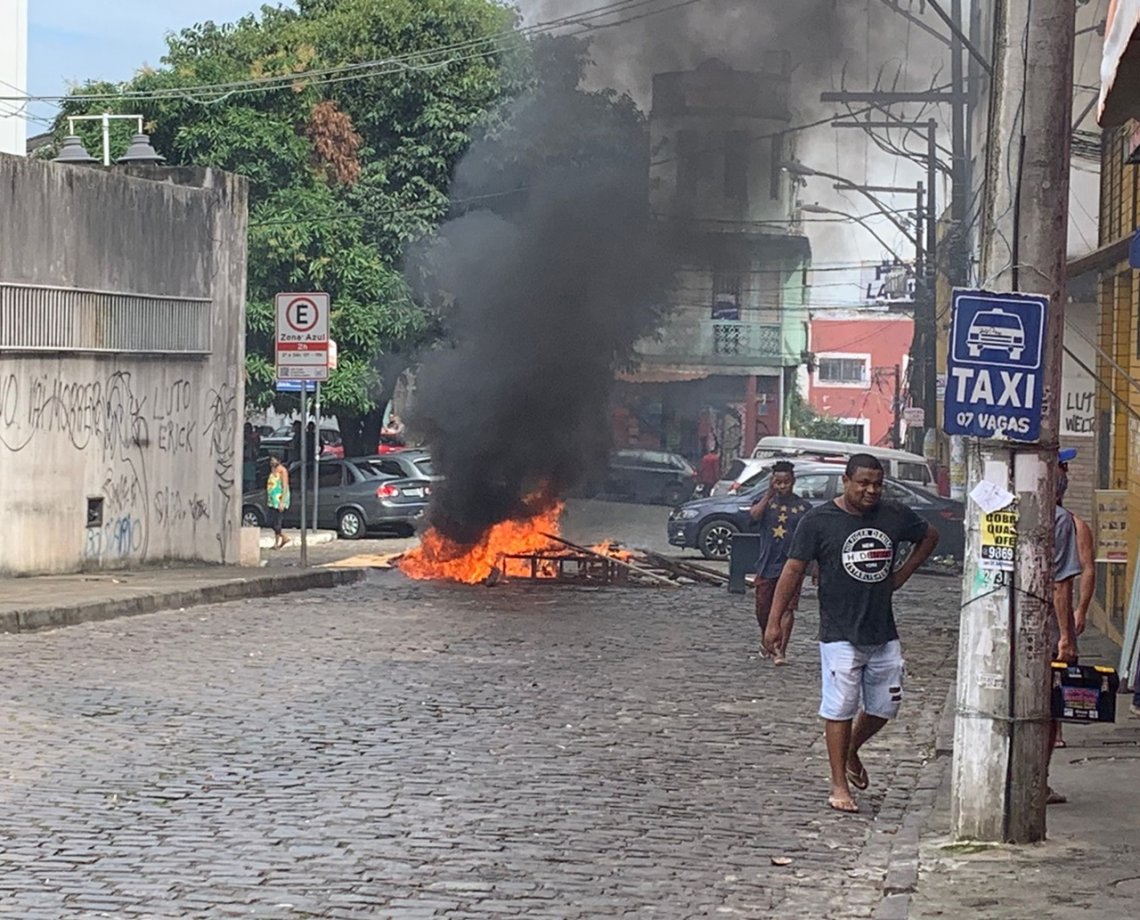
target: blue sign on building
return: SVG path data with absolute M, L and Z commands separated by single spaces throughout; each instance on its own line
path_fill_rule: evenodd
M 279 392 L 292 392 L 301 393 L 303 385 L 307 393 L 315 393 L 317 384 L 313 381 L 309 381 L 278 379 L 276 382 L 276 390 Z
M 1043 386 L 1042 368 L 1049 298 L 1041 295 L 997 294 L 981 291 L 959 290 L 954 292 L 945 402 L 944 432 L 982 438 L 1003 438 L 1026 442 L 1039 440 Z

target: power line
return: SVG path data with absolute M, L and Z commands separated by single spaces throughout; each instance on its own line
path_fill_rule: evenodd
M 147 91 L 128 90 L 112 93 L 80 93 L 68 95 L 22 95 L 18 97 L 0 97 L 0 101 L 68 102 L 147 101 L 180 99 L 201 104 L 215 104 L 237 93 L 266 92 L 297 85 L 318 86 L 382 76 L 397 72 L 435 70 L 509 49 L 508 43 L 578 25 L 577 35 L 615 27 L 701 3 L 707 0 L 679 0 L 659 9 L 643 9 L 663 0 L 617 0 L 601 7 L 476 39 L 385 58 L 239 81 L 209 83 Z M 620 13 L 629 13 L 639 9 L 643 11 L 611 22 L 592 22 Z M 432 62 L 432 57 L 457 52 L 475 52 Z M 194 99 L 193 94 L 213 94 L 213 98 Z

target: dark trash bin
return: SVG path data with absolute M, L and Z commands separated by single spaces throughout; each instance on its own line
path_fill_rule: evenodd
M 741 594 L 746 593 L 746 575 L 754 571 L 759 558 L 761 534 L 749 533 L 738 533 L 733 535 L 731 544 L 728 593 Z

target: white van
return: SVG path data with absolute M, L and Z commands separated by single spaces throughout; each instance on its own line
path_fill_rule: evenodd
M 780 437 L 761 437 L 751 455 L 755 459 L 791 458 L 829 460 L 849 457 L 858 453 L 864 453 L 874 456 L 882 462 L 887 475 L 892 478 L 936 494 L 938 490 L 937 483 L 928 463 L 922 456 L 901 450 L 835 441 Z

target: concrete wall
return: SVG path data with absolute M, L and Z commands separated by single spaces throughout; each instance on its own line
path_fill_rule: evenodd
M 26 574 L 126 567 L 172 559 L 236 563 L 239 549 L 246 261 L 246 186 L 239 178 L 215 170 L 106 170 L 33 162 L 0 155 L 0 492 L 4 538 L 0 543 L 0 574 Z M 197 338 L 174 322 L 156 321 L 154 310 L 183 309 L 187 302 L 198 313 Z M 88 501 L 102 499 L 102 520 L 88 520 Z

